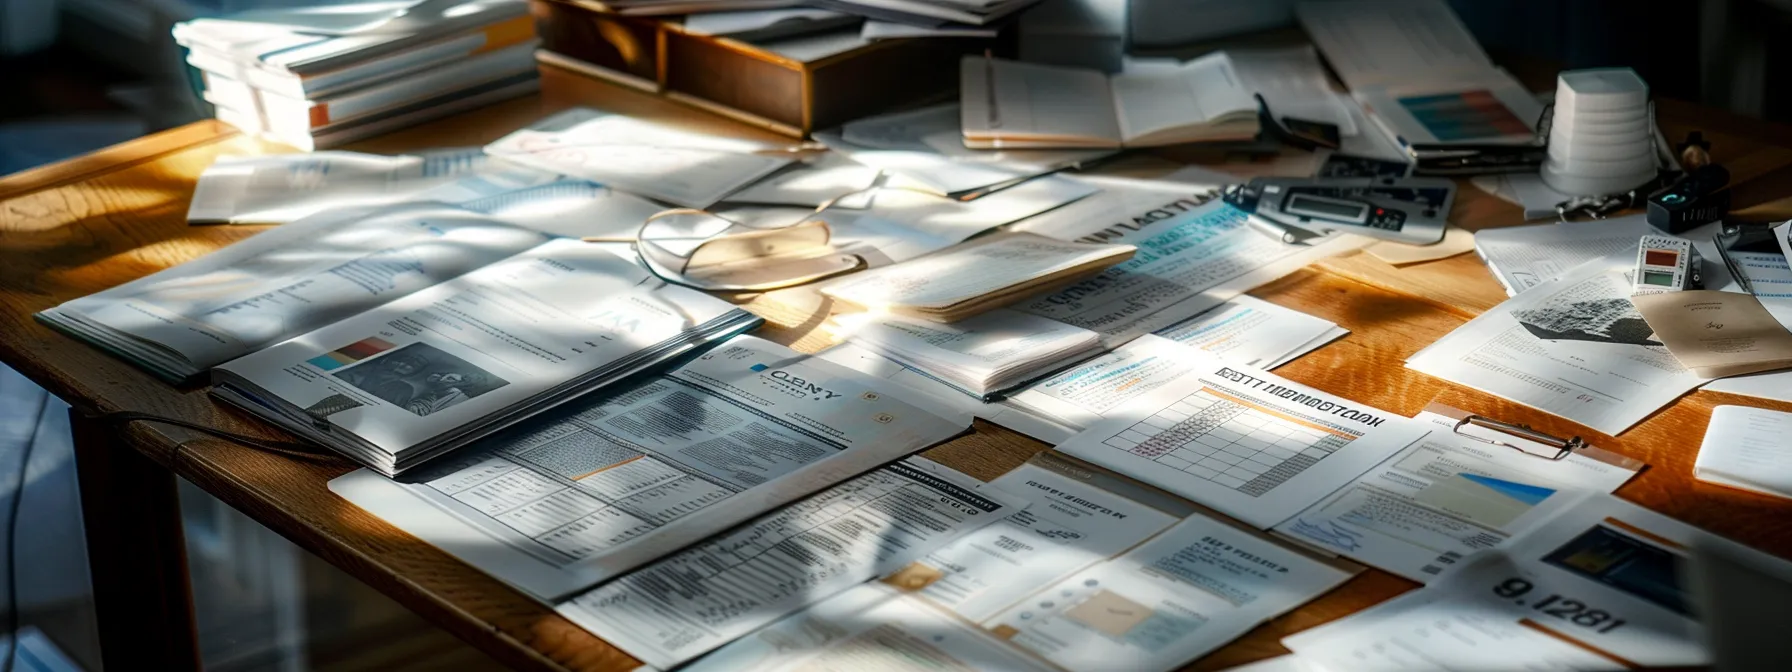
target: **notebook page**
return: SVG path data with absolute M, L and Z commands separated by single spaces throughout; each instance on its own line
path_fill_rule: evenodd
M 1243 87 L 1231 61 L 1224 53 L 1216 53 L 1187 63 L 1174 72 L 1114 76 L 1112 80 L 1113 97 L 1123 139 L 1130 143 L 1149 137 L 1211 122 L 1227 113 L 1255 110 L 1256 104 L 1251 92 Z
M 963 65 L 964 87 L 964 127 L 967 134 L 1022 139 L 1040 137 L 1106 141 L 1119 144 L 1121 136 L 1119 123 L 1116 119 L 1107 75 L 1096 71 L 1022 63 L 997 59 L 966 58 Z

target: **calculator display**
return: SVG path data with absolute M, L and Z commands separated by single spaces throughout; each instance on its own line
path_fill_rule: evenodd
M 1368 205 L 1345 201 L 1338 201 L 1297 194 L 1292 194 L 1287 203 L 1287 209 L 1291 214 L 1316 215 L 1334 219 L 1357 221 L 1362 221 L 1367 213 Z

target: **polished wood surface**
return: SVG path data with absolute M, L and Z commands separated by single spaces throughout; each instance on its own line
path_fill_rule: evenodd
M 85 413 L 127 410 L 177 417 L 249 434 L 278 437 L 278 431 L 209 400 L 202 389 L 173 389 L 123 362 L 35 323 L 32 313 L 182 262 L 254 234 L 258 227 L 188 227 L 183 217 L 196 175 L 217 156 L 286 150 L 206 121 L 0 181 L 0 358 Z M 1280 375 L 1387 411 L 1410 415 L 1434 400 L 1553 432 L 1585 436 L 1598 446 L 1647 461 L 1650 468 L 1618 492 L 1630 500 L 1785 557 L 1792 557 L 1792 503 L 1692 481 L 1690 468 L 1713 405 L 1731 403 L 1792 410 L 1792 406 L 1698 391 L 1616 438 L 1583 427 L 1402 368 L 1404 359 L 1505 297 L 1472 254 L 1397 269 L 1359 253 L 1325 261 L 1253 291 L 1253 295 L 1334 321 L 1352 333 L 1277 370 Z M 513 590 L 335 497 L 325 482 L 354 468 L 343 458 L 303 459 L 268 453 L 170 428 L 134 423 L 107 429 L 117 441 L 105 449 L 136 451 L 143 470 L 169 469 L 505 663 L 525 669 L 627 670 L 632 659 Z M 758 133 L 701 112 L 612 86 L 562 87 L 550 81 L 549 94 L 505 103 L 359 144 L 353 148 L 379 152 L 488 142 L 546 113 L 577 103 L 753 136 Z M 1778 197 L 1792 192 L 1792 130 L 1676 104 L 1662 105 L 1662 122 L 1671 137 L 1696 128 L 1714 141 L 1717 158 L 1751 179 L 1739 188 L 1739 206 L 1765 217 L 1788 205 Z M 1354 612 L 1414 587 L 1414 583 L 1370 569 L 1344 586 L 1194 663 L 1191 669 L 1218 669 L 1281 653 L 1280 637 Z M 991 479 L 1048 446 L 979 420 L 974 432 L 925 454 L 979 478 Z M 749 302 L 772 322 L 765 335 L 810 351 L 827 343 L 818 328 L 830 307 L 811 293 L 791 290 Z M 1472 229 L 1520 223 L 1518 209 L 1464 185 L 1451 221 Z

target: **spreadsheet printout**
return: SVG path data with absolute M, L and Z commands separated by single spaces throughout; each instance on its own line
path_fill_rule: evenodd
M 1061 451 L 1116 470 L 1214 508 L 1264 529 L 1283 521 L 1425 435 L 1429 429 L 1421 423 L 1293 383 L 1256 368 L 1231 363 L 1204 352 L 1195 373 L 1126 404 L 1059 447 Z

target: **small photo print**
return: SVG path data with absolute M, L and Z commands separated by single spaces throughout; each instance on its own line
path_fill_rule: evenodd
M 504 386 L 509 382 L 463 360 L 424 343 L 415 343 L 357 361 L 351 366 L 334 371 L 332 375 L 348 384 L 420 416 L 430 415 Z

